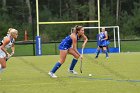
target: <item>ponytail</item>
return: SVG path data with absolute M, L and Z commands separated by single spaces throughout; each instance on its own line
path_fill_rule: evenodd
M 75 31 L 76 35 L 80 29 L 84 27 L 76 25 L 73 30 L 74 33 Z

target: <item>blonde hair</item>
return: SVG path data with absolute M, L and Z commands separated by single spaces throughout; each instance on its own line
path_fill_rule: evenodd
M 81 28 L 83 28 L 83 26 L 79 26 L 77 24 L 74 28 L 74 31 L 77 35 L 78 31 L 80 31 Z
M 102 30 L 105 30 L 105 27 L 102 27 Z
M 12 28 L 10 29 L 9 30 L 9 34 L 18 34 L 18 31 L 16 29 Z
M 7 34 L 10 34 L 10 30 L 14 28 L 9 28 L 7 32 Z

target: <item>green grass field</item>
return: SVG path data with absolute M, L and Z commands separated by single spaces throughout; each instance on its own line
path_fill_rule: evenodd
M 36 56 L 14 57 L 10 59 L 7 63 L 7 69 L 1 74 L 0 87 L 0 93 L 140 93 L 140 60 L 139 62 L 140 53 L 138 53 L 132 52 L 134 53 L 130 53 L 110 54 L 110 59 L 105 59 L 105 55 L 101 54 L 98 59 L 94 59 L 95 55 L 91 54 L 86 54 L 84 55 L 83 64 L 83 73 L 81 74 L 79 70 L 80 62 L 78 62 L 75 68 L 75 69 L 80 74 L 76 75 L 73 75 L 67 72 L 72 56 L 68 54 L 66 61 L 56 73 L 56 75 L 59 77 L 55 79 L 49 77 L 47 73 L 49 72 L 49 71 L 54 65 L 59 58 L 59 56 L 58 55 Z M 91 78 L 87 75 L 92 74 Z

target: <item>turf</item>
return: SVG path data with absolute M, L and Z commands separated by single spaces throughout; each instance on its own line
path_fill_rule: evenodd
M 105 59 L 105 54 L 101 54 L 98 59 L 94 59 L 95 55 L 90 54 L 86 54 L 84 55 L 83 64 L 83 73 L 80 73 L 79 66 L 80 66 L 80 62 L 76 65 L 75 70 L 78 71 L 79 75 L 73 75 L 67 72 L 72 56 L 68 54 L 66 61 L 62 66 L 56 73 L 58 77 L 57 79 L 53 79 L 49 77 L 47 73 L 49 72 L 49 71 L 54 65 L 59 58 L 59 56 L 58 55 L 36 56 L 14 57 L 10 59 L 7 63 L 7 69 L 1 74 L 0 75 L 2 80 L 0 80 L 0 93 L 140 93 L 140 60 L 139 62 L 140 53 L 128 53 L 112 54 L 114 53 L 110 54 L 109 53 L 110 57 L 109 59 Z M 92 74 L 91 78 L 90 76 L 89 78 L 88 74 Z

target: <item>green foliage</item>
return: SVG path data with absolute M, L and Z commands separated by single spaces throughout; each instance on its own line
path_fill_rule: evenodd
M 3 38 L 6 34 L 9 28 L 12 28 L 10 27 L 17 29 L 19 32 L 18 40 L 24 40 L 24 32 L 25 30 L 29 30 L 31 32 L 27 34 L 31 35 L 32 34 L 31 23 L 28 23 L 28 17 L 29 19 L 28 11 L 29 11 L 25 2 L 22 1 L 24 0 L 18 1 L 20 0 L 15 0 L 14 2 L 11 0 L 7 1 L 9 0 L 5 0 L 8 2 L 6 2 L 6 6 L 3 10 L 3 8 L 0 9 L 1 14 L 0 12 L 0 38 Z M 32 39 L 32 37 L 29 37 L 29 39 Z
M 134 36 L 140 36 L 140 31 L 139 33 L 140 25 L 140 4 L 136 3 L 134 3 L 135 6 L 133 10 L 132 11 L 132 15 L 128 15 L 128 14 L 125 10 L 124 14 L 123 12 L 121 18 L 122 22 L 121 20 L 122 24 L 121 22 L 122 26 L 121 25 L 122 30 L 121 31 L 123 32 L 123 36 L 127 39 L 127 37 L 131 37 L 128 39 L 133 39 L 135 38 L 130 35 L 134 35 L 132 36 L 136 35 Z
M 135 7 L 135 9 L 133 11 L 134 16 L 133 19 L 133 25 L 134 23 L 133 30 L 134 30 L 136 35 L 139 36 L 140 36 L 140 30 L 139 32 L 140 28 L 140 3 L 134 3 Z
M 131 35 L 138 37 L 140 37 L 140 30 L 139 32 L 140 26 L 140 1 L 138 0 L 119 0 L 119 6 L 118 15 L 119 13 L 118 19 L 118 23 L 116 23 L 116 14 L 117 0 L 99 0 L 102 2 L 100 3 L 101 9 L 101 26 L 115 25 L 119 25 L 120 26 L 120 30 L 121 38 L 124 39 L 129 39 L 127 38 L 132 36 Z M 89 7 L 89 2 L 93 2 L 92 1 L 86 0 L 43 0 L 39 1 L 39 21 L 47 22 L 54 21 L 79 21 L 83 20 L 83 21 L 91 19 L 91 18 L 97 20 L 97 2 L 93 3 L 93 7 L 90 6 Z M 32 26 L 31 17 L 30 15 L 31 11 L 29 11 L 29 7 L 25 1 L 27 0 L 6 0 L 6 4 L 3 8 L 3 2 L 0 2 L 0 38 L 1 38 L 6 35 L 7 30 L 10 26 L 11 27 L 18 29 L 20 33 L 18 40 L 23 40 L 24 38 L 24 31 L 27 30 L 29 35 L 29 39 L 33 39 L 32 30 L 33 32 Z M 61 40 L 63 36 L 64 37 L 69 34 L 71 27 L 73 27 L 77 24 L 70 24 L 66 25 L 62 24 L 63 25 L 41 25 L 40 30 L 40 34 L 42 37 L 44 42 L 45 41 L 50 41 Z M 31 0 L 28 1 L 32 2 L 29 4 L 33 13 L 32 15 L 33 19 L 34 17 L 33 22 L 36 22 L 36 14 L 35 1 Z M 80 24 L 78 25 L 89 26 L 97 26 L 96 22 L 91 24 Z M 36 23 L 34 23 L 35 34 L 36 36 Z M 88 10 L 92 8 L 92 12 Z M 94 11 L 95 11 L 95 13 L 91 13 Z M 93 33 L 89 33 L 90 35 Z
M 104 5 L 102 9 L 101 10 L 101 25 L 108 26 L 116 25 L 115 24 L 115 19 L 114 21 L 115 17 L 115 16 L 111 14 L 111 10 L 110 7 L 108 7 Z

